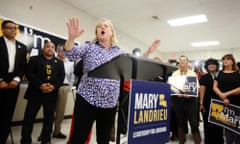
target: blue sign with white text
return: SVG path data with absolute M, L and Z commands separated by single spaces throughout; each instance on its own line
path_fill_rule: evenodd
M 198 97 L 198 81 L 196 76 L 172 76 L 174 77 L 169 77 L 168 82 L 171 86 L 171 94 L 172 96 L 177 95 L 185 94 L 185 95 L 194 97 Z
M 170 85 L 165 83 L 134 80 L 133 80 L 131 82 L 130 101 L 128 127 L 128 144 L 166 144 L 169 140 L 169 132 L 170 110 Z

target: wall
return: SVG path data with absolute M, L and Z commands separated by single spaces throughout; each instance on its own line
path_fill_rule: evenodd
M 13 121 L 16 122 L 22 121 L 24 116 L 25 107 L 27 103 L 27 100 L 24 99 L 24 95 L 27 87 L 27 84 L 21 84 L 20 87 L 20 91 L 18 99 L 16 106 L 15 112 L 13 117 Z M 68 95 L 66 107 L 67 107 L 65 111 L 65 115 L 69 116 L 70 115 L 71 115 L 73 111 L 73 107 L 75 98 L 75 91 L 70 91 Z M 41 118 L 43 117 L 43 113 L 42 108 L 41 108 L 37 116 L 37 118 Z
M 191 60 L 205 60 L 209 58 L 212 58 L 221 59 L 223 55 L 231 53 L 232 54 L 233 54 L 236 60 L 236 61 L 240 61 L 240 48 L 237 48 L 233 49 L 229 49 L 213 50 L 200 50 L 184 52 L 168 53 L 161 53 L 162 58 L 166 63 L 168 59 L 178 59 L 179 56 L 184 55 L 188 57 L 190 61 Z
M 0 16 L 8 17 L 21 22 L 28 24 L 32 26 L 37 27 L 62 36 L 67 36 L 67 31 L 66 22 L 70 17 L 75 16 L 80 18 L 80 22 L 81 26 L 87 30 L 77 41 L 83 42 L 92 39 L 94 34 L 93 30 L 97 21 L 95 18 L 89 16 L 75 8 L 76 7 L 71 6 L 60 0 L 1 0 L 0 11 Z M 240 60 L 240 54 L 238 58 L 237 52 L 238 54 L 240 49 L 212 50 L 198 50 L 190 52 L 175 52 L 176 58 L 182 54 L 187 55 L 191 60 L 198 59 L 206 59 L 210 57 L 219 58 L 226 53 L 232 53 L 236 55 L 237 60 Z M 144 52 L 149 45 L 144 44 L 137 40 L 136 40 L 125 33 L 120 31 L 116 28 L 117 33 L 120 44 L 127 52 L 131 53 L 132 49 L 137 47 L 143 49 Z M 172 58 L 173 53 L 163 53 L 159 51 L 151 55 L 151 57 L 158 56 L 162 57 L 163 61 L 167 61 L 167 59 Z
M 6 17 L 13 19 L 32 26 L 66 37 L 67 35 L 67 28 L 66 23 L 69 18 L 74 17 L 78 17 L 80 20 L 80 24 L 82 28 L 86 29 L 86 32 L 77 40 L 81 42 L 92 40 L 94 36 L 94 31 L 95 25 L 98 20 L 85 14 L 74 7 L 60 0 L 20 0 L 22 1 L 16 0 L 1 0 L 0 11 L 0 15 Z M 138 41 L 124 33 L 120 31 L 116 28 L 116 30 L 120 44 L 127 52 L 131 52 L 132 49 L 136 47 L 148 47 L 139 41 Z

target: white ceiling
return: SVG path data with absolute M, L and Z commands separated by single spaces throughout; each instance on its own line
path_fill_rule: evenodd
M 164 52 L 182 52 L 207 49 L 214 49 L 212 50 L 225 49 L 240 48 L 240 41 L 239 37 L 240 31 L 240 0 L 63 0 L 65 2 L 75 6 L 88 15 L 98 19 L 105 17 L 111 20 L 116 28 L 121 31 L 148 45 L 156 38 L 162 39 L 162 43 L 159 51 Z M 166 21 L 170 19 L 188 16 L 197 15 L 199 14 L 206 14 L 208 21 L 207 23 L 203 23 L 179 27 L 171 27 Z M 190 45 L 191 42 L 202 41 L 211 41 L 216 40 L 220 41 L 220 46 L 205 47 L 199 48 L 195 48 Z M 160 20 L 153 19 L 152 16 L 157 16 Z

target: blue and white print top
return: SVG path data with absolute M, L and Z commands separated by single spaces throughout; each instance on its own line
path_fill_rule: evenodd
M 65 54 L 68 58 L 69 60 L 74 61 L 81 59 L 83 60 L 83 75 L 80 82 L 77 92 L 80 95 L 87 101 L 92 105 L 97 107 L 104 108 L 111 108 L 115 107 L 120 93 L 120 82 L 121 81 L 117 80 L 98 78 L 88 77 L 88 72 L 96 68 L 110 60 L 115 57 L 123 53 L 123 49 L 122 51 L 118 46 L 114 45 L 107 49 L 103 46 L 97 42 L 90 42 L 83 45 L 74 46 L 74 48 L 69 52 L 65 52 Z

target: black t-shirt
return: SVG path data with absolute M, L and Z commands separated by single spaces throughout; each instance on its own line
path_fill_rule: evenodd
M 220 71 L 217 77 L 216 78 L 217 82 L 218 80 L 218 88 L 223 92 L 224 92 L 234 89 L 238 87 L 240 87 L 240 72 L 238 71 L 231 73 L 225 73 L 222 71 Z M 240 106 L 240 96 L 239 94 L 237 95 L 233 95 L 228 97 L 229 101 L 230 99 L 230 104 L 232 104 Z
M 212 77 L 211 73 L 208 73 L 204 75 L 200 78 L 199 82 L 201 86 L 205 86 L 206 87 L 206 91 L 205 91 L 203 104 L 205 108 L 206 109 L 208 110 L 210 106 L 211 98 L 218 99 L 220 99 L 213 90 L 213 87 L 214 77 Z
M 43 71 L 45 71 L 44 75 L 45 73 L 45 78 L 44 82 L 50 82 L 52 77 L 53 72 L 53 68 L 54 58 L 50 59 L 45 59 L 45 57 L 43 62 L 45 70 Z

